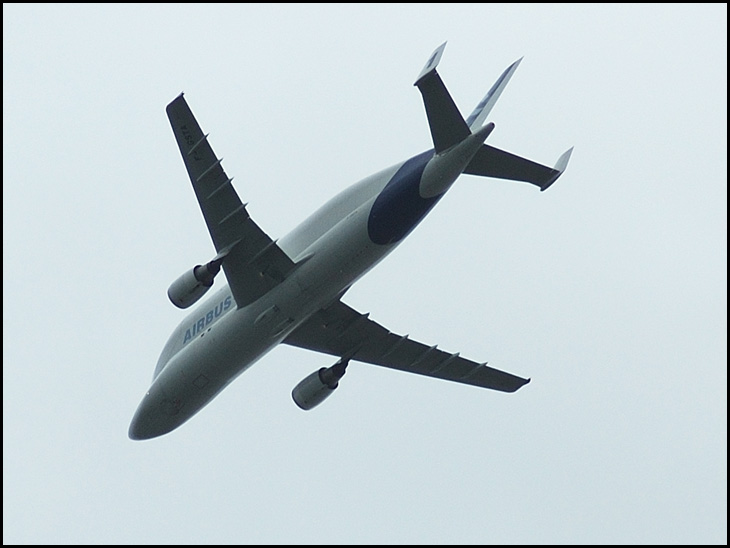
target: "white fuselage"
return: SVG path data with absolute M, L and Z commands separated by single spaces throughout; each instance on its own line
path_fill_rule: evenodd
M 256 301 L 243 308 L 237 308 L 227 285 L 208 297 L 175 330 L 165 346 L 157 365 L 153 382 L 136 412 L 130 428 L 130 437 L 144 439 L 158 436 L 174 429 L 194 415 L 240 374 L 285 339 L 287 335 L 316 312 L 338 298 L 358 279 L 395 248 L 397 244 L 377 245 L 368 238 L 367 224 L 373 202 L 399 166 L 394 166 L 362 181 L 336 196 L 284 238 L 277 243 L 296 263 L 303 262 L 286 280 Z
M 249 305 L 238 308 L 227 286 L 214 293 L 176 328 L 163 350 L 157 365 L 153 382 L 138 408 L 130 426 L 129 434 L 132 439 L 148 439 L 171 431 L 193 416 L 231 382 L 315 313 L 339 298 L 356 281 L 391 252 L 410 233 L 454 182 L 491 129 L 488 127 L 470 136 L 458 145 L 438 155 L 428 151 L 362 180 L 333 198 L 278 243 L 281 248 L 298 266 L 282 283 Z

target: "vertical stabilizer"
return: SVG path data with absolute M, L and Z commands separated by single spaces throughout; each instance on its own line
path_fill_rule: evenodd
M 522 58 L 520 58 L 506 69 L 500 76 L 485 96 L 466 120 L 466 123 L 472 132 L 479 129 L 492 109 L 522 60 Z

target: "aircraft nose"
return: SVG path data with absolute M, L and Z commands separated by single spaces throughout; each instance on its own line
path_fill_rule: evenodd
M 140 418 L 136 412 L 135 415 L 129 427 L 128 435 L 131 440 L 144 440 L 149 439 L 155 437 L 153 433 L 147 426 L 145 423 L 145 421 Z
M 158 437 L 169 432 L 178 426 L 180 422 L 178 415 L 182 406 L 181 401 L 168 398 L 153 386 L 145 395 L 137 409 L 129 427 L 128 435 L 131 440 L 144 440 Z

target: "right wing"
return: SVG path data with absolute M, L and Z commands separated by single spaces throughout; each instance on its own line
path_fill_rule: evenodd
M 166 111 L 207 226 L 219 257 L 238 308 L 248 305 L 280 283 L 295 266 L 293 262 L 268 235 L 263 232 L 250 217 L 221 165 L 222 159 L 218 159 L 212 149 L 185 100 L 182 94 L 167 106 Z
M 489 367 L 484 363 L 479 363 L 460 357 L 458 353 L 450 354 L 437 349 L 435 345 L 430 347 L 389 331 L 379 324 L 369 319 L 367 314 L 361 314 L 339 300 L 332 305 L 321 310 L 299 327 L 283 341 L 287 344 L 336 356 L 413 373 L 505 392 L 514 392 L 530 380 Z

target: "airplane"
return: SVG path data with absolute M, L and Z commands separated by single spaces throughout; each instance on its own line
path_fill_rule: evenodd
M 242 373 L 280 343 L 337 357 L 337 361 L 306 376 L 291 392 L 296 406 L 309 411 L 330 396 L 338 386 L 351 360 L 503 392 L 513 392 L 531 381 L 486 365 L 391 332 L 341 300 L 351 286 L 388 255 L 414 230 L 461 174 L 528 182 L 546 191 L 565 170 L 573 148 L 566 151 L 551 168 L 483 143 L 496 126 L 486 119 L 522 59 L 507 68 L 468 117 L 464 120 L 436 69 L 445 48 L 445 42 L 435 50 L 414 83 L 422 95 L 434 147 L 368 177 L 337 194 L 283 238 L 273 241 L 251 218 L 213 150 L 181 93 L 165 109 L 217 254 L 209 262 L 192 267 L 169 286 L 168 297 L 174 305 L 184 310 L 201 300 L 222 268 L 228 284 L 214 292 L 178 325 L 163 348 L 153 374 L 153 379 L 129 425 L 128 438 L 141 441 L 170 433 L 194 416 Z

